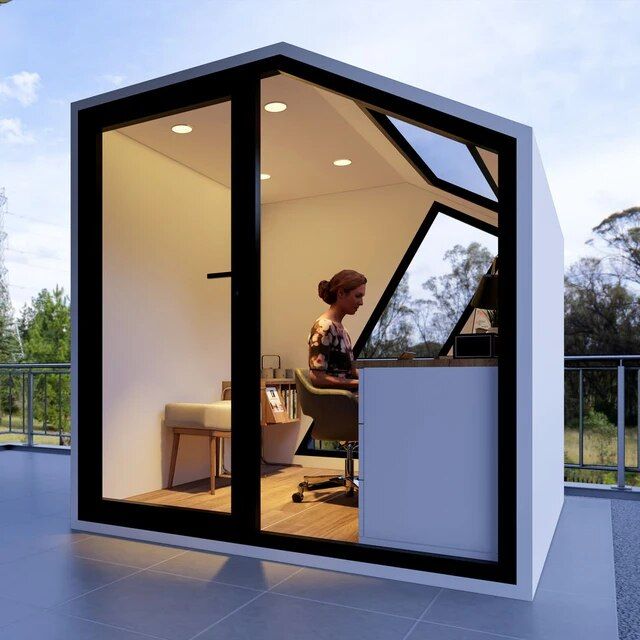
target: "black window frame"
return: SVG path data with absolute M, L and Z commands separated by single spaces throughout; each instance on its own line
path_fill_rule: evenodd
M 337 73 L 331 65 L 313 64 L 290 55 L 277 54 L 239 65 L 157 87 L 94 105 L 74 107 L 76 186 L 75 244 L 77 253 L 77 338 L 76 371 L 77 389 L 76 442 L 78 458 L 78 520 L 220 541 L 504 583 L 516 584 L 516 385 L 516 138 L 424 105 L 396 93 L 391 83 L 388 90 Z M 259 415 L 260 343 L 260 80 L 279 73 L 286 73 L 352 99 L 370 108 L 425 124 L 499 154 L 499 200 L 501 275 L 500 281 L 502 354 L 499 368 L 498 483 L 498 560 L 493 562 L 267 532 L 260 530 L 260 440 Z M 232 247 L 231 270 L 232 296 L 232 378 L 234 382 L 233 425 L 243 424 L 242 446 L 232 447 L 232 514 L 215 513 L 161 505 L 150 505 L 102 498 L 102 135 L 104 131 L 230 99 L 232 107 Z M 246 429 L 253 420 L 257 428 Z

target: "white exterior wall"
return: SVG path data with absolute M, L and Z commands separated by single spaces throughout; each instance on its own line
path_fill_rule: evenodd
M 532 360 L 532 455 L 533 459 L 532 500 L 533 524 L 532 555 L 533 589 L 537 586 L 564 501 L 564 282 L 563 237 L 536 143 L 534 137 L 532 152 L 532 287 L 533 309 Z

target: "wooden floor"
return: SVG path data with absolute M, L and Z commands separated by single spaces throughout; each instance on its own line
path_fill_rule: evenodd
M 358 496 L 347 497 L 342 487 L 334 487 L 305 492 L 303 503 L 294 503 L 291 498 L 303 476 L 330 473 L 340 473 L 333 470 L 287 466 L 264 465 L 263 469 L 262 488 L 262 506 L 261 519 L 262 529 L 266 531 L 352 542 L 358 542 Z M 175 506 L 230 513 L 230 477 L 217 478 L 215 496 L 209 493 L 209 478 L 130 497 L 129 501 Z

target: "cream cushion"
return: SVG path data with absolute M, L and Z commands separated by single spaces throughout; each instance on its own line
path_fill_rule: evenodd
M 222 431 L 231 431 L 231 400 L 223 400 L 207 404 L 199 403 L 173 403 L 165 405 L 165 426 L 170 427 L 186 427 L 191 428 L 214 429 Z

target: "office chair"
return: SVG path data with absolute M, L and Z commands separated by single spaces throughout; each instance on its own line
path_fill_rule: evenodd
M 357 488 L 357 479 L 354 473 L 353 454 L 358 445 L 358 404 L 357 395 L 347 390 L 317 388 L 312 384 L 307 370 L 295 369 L 296 387 L 301 410 L 305 414 L 313 418 L 311 435 L 315 440 L 339 440 L 346 451 L 344 476 L 334 475 L 304 476 L 304 481 L 298 485 L 298 491 L 291 496 L 294 503 L 303 502 L 304 491 L 333 486 L 346 486 L 346 495 L 352 496 Z

